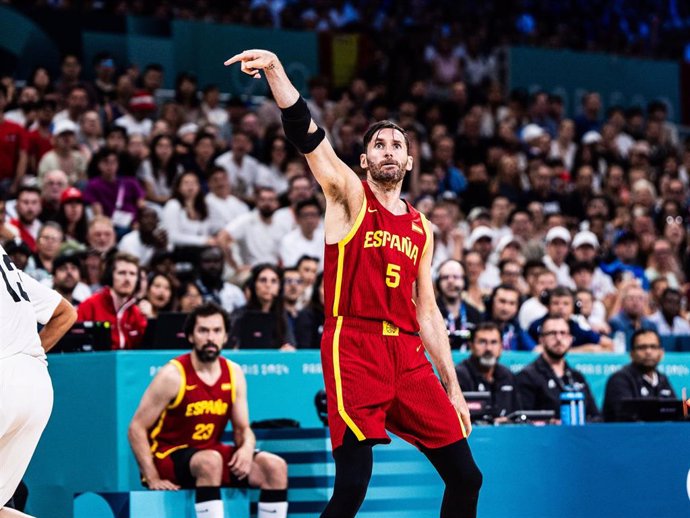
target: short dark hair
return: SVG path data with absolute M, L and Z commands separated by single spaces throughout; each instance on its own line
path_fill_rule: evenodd
M 670 287 L 666 287 L 663 291 L 660 298 L 664 299 L 669 295 L 676 295 L 681 298 L 683 296 L 680 290 Z
M 488 331 L 494 331 L 498 333 L 500 339 L 502 335 L 501 329 L 497 323 L 493 321 L 480 322 L 472 331 L 472 336 L 471 341 L 474 342 L 478 334 L 478 333 Z
M 20 187 L 19 188 L 16 195 L 16 199 L 18 200 L 23 193 L 27 193 L 28 192 L 37 194 L 40 198 L 41 194 L 41 189 L 34 185 L 25 185 Z
M 205 302 L 190 312 L 185 321 L 184 328 L 185 337 L 189 338 L 192 335 L 197 322 L 197 317 L 206 317 L 218 314 L 222 317 L 226 333 L 229 333 L 230 327 L 230 318 L 227 312 L 219 305 L 213 302 Z
M 305 261 L 311 261 L 315 262 L 320 263 L 320 258 L 314 256 L 306 255 L 306 254 L 301 256 L 298 260 L 296 264 L 296 268 L 300 268 L 298 267 Z
M 539 327 L 539 334 L 540 336 L 544 336 L 544 331 L 545 325 L 547 321 L 560 320 L 565 322 L 567 324 L 570 329 L 570 324 L 566 318 L 558 315 L 551 314 L 547 314 L 546 316 Z
M 571 266 L 570 273 L 571 275 L 584 270 L 588 271 L 592 274 L 595 270 L 595 265 L 588 261 L 577 261 Z
M 406 130 L 405 130 L 393 121 L 389 120 L 383 120 L 375 123 L 370 126 L 369 127 L 364 135 L 363 140 L 363 144 L 365 153 L 369 143 L 374 137 L 378 132 L 384 129 L 391 129 L 399 131 L 403 136 L 405 141 L 406 147 L 409 151 L 409 141 Z
M 320 216 L 323 211 L 320 204 L 316 198 L 313 197 L 308 199 L 299 201 L 296 205 L 295 210 L 295 215 L 299 216 L 303 208 L 312 206 L 318 209 Z
M 640 328 L 634 331 L 632 335 L 630 340 L 630 344 L 631 350 L 635 348 L 636 343 L 639 336 L 647 334 L 654 334 L 661 345 L 661 338 L 659 334 L 656 330 Z

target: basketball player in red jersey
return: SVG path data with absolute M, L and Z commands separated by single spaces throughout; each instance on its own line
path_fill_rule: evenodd
M 326 317 L 321 348 L 336 476 L 333 496 L 321 517 L 354 517 L 365 496 L 372 470 L 372 445 L 390 442 L 386 428 L 418 447 L 430 460 L 446 484 L 441 513 L 443 518 L 474 518 L 482 476 L 473 459 L 466 439 L 471 430 L 469 412 L 457 381 L 444 322 L 435 301 L 431 277 L 433 238 L 428 221 L 400 196 L 403 177 L 413 167 L 406 132 L 390 120 L 371 125 L 364 137 L 364 150 L 359 160 L 367 175 L 364 183 L 337 155 L 312 118 L 306 104 L 288 78 L 276 54 L 265 50 L 247 50 L 228 59 L 225 66 L 240 62 L 242 71 L 258 79 L 264 74 L 281 113 L 286 137 L 304 154 L 327 199 L 325 219 L 326 249 L 324 279 Z M 427 350 L 442 380 L 437 378 L 423 351 Z
M 257 518 L 287 518 L 287 467 L 284 459 L 266 452 L 255 452 L 255 437 L 249 425 L 245 376 L 240 367 L 219 355 L 226 341 L 229 317 L 223 309 L 212 303 L 206 303 L 191 312 L 185 325 L 185 333 L 193 348 L 191 353 L 180 356 L 162 367 L 144 394 L 129 428 L 129 439 L 145 484 L 153 490 L 176 490 L 180 488 L 196 488 L 196 518 L 224 518 L 224 511 L 220 493 L 220 486 L 261 488 Z M 232 424 L 235 446 L 219 442 L 229 420 Z

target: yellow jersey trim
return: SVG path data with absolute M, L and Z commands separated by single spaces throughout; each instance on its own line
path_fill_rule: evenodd
M 236 385 L 233 373 L 233 364 L 230 360 L 226 359 L 226 361 L 229 372 L 231 388 L 231 401 L 234 405 L 235 402 L 236 396 Z
M 181 402 L 185 394 L 186 386 L 186 375 L 183 366 L 178 360 L 174 359 L 169 362 L 177 368 L 180 374 L 181 378 L 180 389 L 179 387 L 178 393 L 175 399 L 168 407 L 169 409 L 173 409 L 177 407 Z
M 339 352 L 339 338 L 343 321 L 343 316 L 338 316 L 333 339 L 333 364 L 336 389 L 338 413 L 346 424 L 355 435 L 360 442 L 366 439 L 364 435 L 347 413 L 344 407 L 342 388 L 342 382 L 340 373 Z
M 425 232 L 425 236 L 426 238 L 421 257 L 423 257 L 430 243 L 431 239 L 432 233 L 429 222 L 425 216 L 420 212 L 421 219 Z
M 164 420 L 167 414 L 167 410 L 164 410 L 159 417 L 159 419 L 154 428 L 151 432 L 149 436 L 151 441 L 151 445 L 150 449 L 152 453 L 155 453 L 158 447 L 158 443 L 156 439 L 162 428 Z
M 178 446 L 177 446 L 170 449 L 163 453 L 159 452 L 155 453 L 156 458 L 160 459 L 164 459 L 165 458 L 174 452 L 181 449 L 187 448 L 189 446 L 186 444 Z
M 360 227 L 366 213 L 367 203 L 366 192 L 364 192 L 363 204 L 352 228 L 344 238 L 337 243 L 338 247 L 338 259 L 333 306 L 333 311 L 332 316 L 337 317 L 338 315 L 339 305 L 344 264 L 345 247 L 353 238 Z

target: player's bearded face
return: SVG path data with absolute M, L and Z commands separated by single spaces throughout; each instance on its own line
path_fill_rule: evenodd
M 369 165 L 369 173 L 374 180 L 380 183 L 391 184 L 395 184 L 402 181 L 406 171 L 405 164 L 398 161 L 391 157 L 385 157 L 377 162 L 376 163 L 374 157 L 367 156 L 367 160 Z
M 195 346 L 195 351 L 197 354 L 197 356 L 200 361 L 209 363 L 213 362 L 217 359 L 220 354 L 220 347 L 211 341 L 208 341 L 200 346 Z

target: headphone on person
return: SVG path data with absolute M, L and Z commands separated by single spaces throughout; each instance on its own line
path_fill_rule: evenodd
M 113 274 L 116 262 L 121 261 L 137 265 L 137 280 L 134 289 L 133 294 L 136 294 L 139 290 L 141 286 L 141 273 L 142 269 L 136 257 L 126 253 L 120 252 L 109 254 L 105 257 L 105 267 L 100 279 L 100 285 L 112 288 L 113 284 Z

